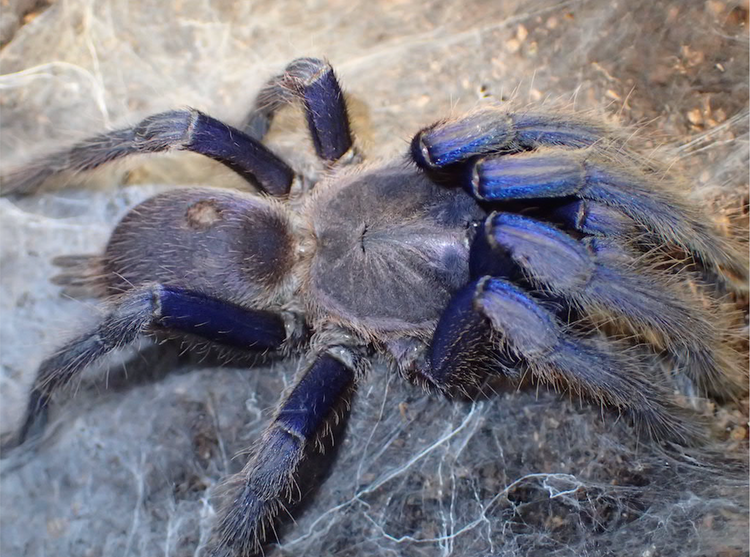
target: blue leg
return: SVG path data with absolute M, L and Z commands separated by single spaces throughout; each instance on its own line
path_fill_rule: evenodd
M 483 315 L 474 311 L 465 311 L 472 306 L 474 297 L 474 288 L 467 287 L 459 291 L 452 299 L 444 311 L 434 332 L 430 347 L 429 361 L 426 366 L 417 366 L 418 376 L 428 384 L 445 391 L 464 388 L 465 385 L 475 385 L 478 376 L 476 372 L 480 369 L 491 369 L 498 361 L 502 351 L 496 349 L 491 341 L 491 331 Z M 519 367 L 511 364 L 500 366 L 505 375 L 519 376 Z
M 725 352 L 720 330 L 697 303 L 692 303 L 651 273 L 644 270 L 633 271 L 633 260 L 626 265 L 616 258 L 598 256 L 585 245 L 554 227 L 526 217 L 508 213 L 495 213 L 487 219 L 480 234 L 484 239 L 474 243 L 470 257 L 472 276 L 492 275 L 513 278 L 516 272 L 528 278 L 533 286 L 556 295 L 587 314 L 596 313 L 623 318 L 633 330 L 645 333 L 655 333 L 661 342 L 678 361 L 684 364 L 688 373 L 703 392 L 730 398 L 743 390 L 743 384 L 735 359 Z
M 160 328 L 187 333 L 230 347 L 256 351 L 276 350 L 281 347 L 292 333 L 287 332 L 284 318 L 275 312 L 247 309 L 193 292 L 168 286 L 153 285 L 130 291 L 118 299 L 110 310 L 89 330 L 68 343 L 41 364 L 31 392 L 23 424 L 16 438 L 4 445 L 4 449 L 23 443 L 28 437 L 38 435 L 44 428 L 48 406 L 53 392 L 66 386 L 84 369 L 112 351 L 132 343 L 139 335 Z
M 327 62 L 312 58 L 301 58 L 295 60 L 288 65 L 283 73 L 273 78 L 261 91 L 255 101 L 255 107 L 246 118 L 243 129 L 257 139 L 262 139 L 270 127 L 274 115 L 282 107 L 298 99 L 303 103 L 310 132 L 317 154 L 321 159 L 332 162 L 338 160 L 352 148 L 353 143 L 344 95 L 332 68 Z
M 523 199 L 561 198 L 575 196 L 585 200 L 587 205 L 567 204 L 567 208 L 561 208 L 555 215 L 568 225 L 587 233 L 617 235 L 629 232 L 637 224 L 642 231 L 649 233 L 659 242 L 666 241 L 683 249 L 714 269 L 726 271 L 734 280 L 748 280 L 746 258 L 715 233 L 704 221 L 695 209 L 665 190 L 652 188 L 646 176 L 635 168 L 615 167 L 599 159 L 590 151 L 560 151 L 552 153 L 542 151 L 511 156 L 480 158 L 470 164 L 464 184 L 474 197 L 482 201 L 501 202 Z
M 667 241 L 687 251 L 709 267 L 721 271 L 741 290 L 747 290 L 748 272 L 747 255 L 739 252 L 710 228 L 698 211 L 664 189 L 654 187 L 653 168 L 647 167 L 625 148 L 623 140 L 607 127 L 573 116 L 538 113 L 510 113 L 491 107 L 458 119 L 438 123 L 419 132 L 412 141 L 411 156 L 422 169 L 439 177 L 446 173 L 459 181 L 479 201 L 504 202 L 528 199 L 560 199 L 574 196 L 590 202 L 587 207 L 570 205 L 555 216 L 586 233 L 614 235 L 630 232 L 635 224 L 661 242 Z
M 319 354 L 311 366 L 302 373 L 295 386 L 278 408 L 275 417 L 264 433 L 253 457 L 239 474 L 232 481 L 232 495 L 224 511 L 214 536 L 214 545 L 209 554 L 213 557 L 225 557 L 254 554 L 272 530 L 272 523 L 281 508 L 295 500 L 295 475 L 310 446 L 320 439 L 330 421 L 339 412 L 345 410 L 355 382 L 356 371 L 353 354 L 345 348 L 335 347 Z
M 620 210 L 600 202 L 583 199 L 579 199 L 558 206 L 552 210 L 551 215 L 554 219 L 570 229 L 577 230 L 593 236 L 612 237 L 635 237 L 637 233 L 637 226 L 634 220 Z
M 439 122 L 419 132 L 412 141 L 411 154 L 416 163 L 425 170 L 434 170 L 466 162 L 478 156 L 501 152 L 513 152 L 545 146 L 556 145 L 573 148 L 587 147 L 603 140 L 615 141 L 614 133 L 606 127 L 588 120 L 569 115 L 554 116 L 547 113 L 510 113 L 495 107 L 489 107 L 457 119 Z
M 667 391 L 654 384 L 654 380 L 643 375 L 639 362 L 629 358 L 617 344 L 580 338 L 569 331 L 531 296 L 508 281 L 486 277 L 468 285 L 454 297 L 438 324 L 431 348 L 430 368 L 422 374 L 439 388 L 466 379 L 461 376 L 477 364 L 470 359 L 478 334 L 475 329 L 481 326 L 492 345 L 513 355 L 539 381 L 585 394 L 622 412 L 630 414 L 648 435 L 685 443 L 693 442 L 700 434 L 685 417 L 685 411 L 670 402 Z
M 61 172 L 80 172 L 92 170 L 107 163 L 137 154 L 156 153 L 172 150 L 185 150 L 206 156 L 227 166 L 264 191 L 274 196 L 283 196 L 289 192 L 294 175 L 290 167 L 258 141 L 240 131 L 196 110 L 181 110 L 161 113 L 148 117 L 135 126 L 106 133 L 85 140 L 68 149 L 51 154 L 3 177 L 0 191 L 4 194 L 31 194 L 47 179 Z

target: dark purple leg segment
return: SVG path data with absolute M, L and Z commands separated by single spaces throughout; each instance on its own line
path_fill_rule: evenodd
M 512 149 L 515 133 L 512 122 L 505 112 L 497 110 L 483 110 L 456 120 L 436 123 L 415 135 L 411 144 L 411 156 L 419 166 L 426 170 L 435 170 L 466 161 L 476 156 Z
M 188 150 L 209 157 L 229 167 L 248 181 L 259 186 L 262 190 L 275 196 L 282 196 L 288 194 L 294 175 L 292 169 L 258 141 L 238 130 L 202 113 L 197 112 L 189 140 L 179 149 Z
M 572 160 L 564 153 L 557 154 L 545 153 L 545 157 L 525 155 L 481 158 L 471 165 L 472 171 L 470 183 L 465 183 L 467 191 L 476 198 L 487 201 L 504 201 L 533 198 L 551 198 L 568 196 L 578 192 L 583 182 L 583 171 L 578 161 Z
M 302 91 L 308 124 L 318 156 L 327 161 L 336 161 L 347 152 L 353 144 L 344 96 L 331 66 L 326 64 L 319 68 L 316 74 L 306 81 Z
M 554 227 L 532 219 L 511 213 L 493 213 L 485 222 L 472 247 L 469 260 L 473 266 L 470 270 L 471 274 L 478 277 L 484 274 L 513 277 L 512 271 L 514 267 L 528 272 L 534 280 L 542 276 L 545 285 L 549 283 L 555 290 L 566 293 L 585 287 L 593 274 L 594 264 L 590 253 L 581 243 Z
M 283 319 L 275 312 L 247 309 L 197 293 L 172 287 L 162 287 L 159 299 L 161 307 L 158 324 L 168 329 L 192 334 L 220 344 L 236 348 L 255 350 L 273 350 L 279 348 L 287 336 Z
M 425 369 L 420 369 L 420 376 L 430 384 L 443 390 L 463 384 L 474 377 L 476 364 L 486 359 L 491 350 L 489 330 L 484 316 L 472 310 L 476 284 L 471 284 L 455 294 L 441 316 L 432 338 L 428 364 Z
M 92 170 L 102 165 L 131 155 L 163 152 L 171 150 L 186 150 L 209 157 L 227 166 L 264 191 L 276 196 L 288 194 L 294 175 L 290 167 L 259 142 L 246 134 L 196 110 L 181 110 L 160 113 L 146 118 L 135 126 L 105 133 L 83 141 L 66 150 L 51 154 L 2 178 L 2 194 L 31 194 L 45 179 L 62 172 L 80 172 Z
M 55 391 L 69 384 L 81 371 L 114 350 L 131 344 L 140 335 L 159 327 L 191 334 L 224 345 L 247 350 L 272 350 L 281 347 L 287 337 L 284 321 L 281 315 L 273 312 L 247 309 L 186 290 L 157 285 L 131 290 L 117 300 L 110 311 L 104 315 L 94 327 L 69 342 L 41 364 L 30 395 L 24 422 L 15 440 L 2 448 L 8 448 L 24 442 L 29 435 L 42 433 L 50 398 Z
M 345 348 L 336 347 L 320 354 L 310 367 L 304 371 L 292 391 L 280 405 L 273 421 L 265 431 L 252 459 L 234 479 L 234 491 L 215 532 L 215 545 L 209 554 L 213 557 L 227 557 L 237 555 L 249 555 L 256 551 L 269 533 L 272 522 L 283 505 L 294 501 L 294 489 L 295 475 L 310 443 L 314 443 L 323 432 L 326 424 L 338 410 L 343 410 L 354 385 L 355 373 L 349 352 Z
M 312 58 L 300 58 L 290 63 L 283 73 L 271 79 L 259 94 L 255 102 L 255 107 L 246 118 L 243 128 L 256 139 L 262 139 L 270 127 L 275 112 L 284 106 L 298 99 L 303 103 L 310 132 L 316 152 L 321 159 L 332 162 L 337 160 L 350 150 L 353 143 L 344 95 L 332 68 L 326 61 Z
M 330 355 L 326 354 L 319 357 L 313 366 L 307 371 L 278 411 L 276 421 L 282 428 L 297 436 L 308 440 L 314 437 L 319 431 L 321 425 L 333 406 L 340 402 L 341 396 L 353 381 L 353 371 L 339 360 Z

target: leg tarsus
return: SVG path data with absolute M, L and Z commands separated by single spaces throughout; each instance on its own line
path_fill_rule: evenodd
M 26 440 L 41 437 L 46 427 L 48 420 L 49 397 L 37 389 L 33 389 L 29 395 L 29 400 L 26 407 L 24 421 L 18 431 L 4 436 L 0 445 L 0 457 L 4 456 L 7 452 L 23 444 Z
M 125 346 L 135 340 L 138 335 L 144 332 L 153 319 L 156 309 L 152 292 L 148 290 L 138 290 L 124 296 L 119 304 L 102 318 L 92 329 L 69 342 L 41 364 L 31 391 L 23 422 L 12 445 L 21 445 L 31 436 L 36 436 L 42 433 L 46 419 L 49 403 L 54 392 L 65 386 L 84 369 L 119 346 Z
M 133 128 L 126 128 L 98 135 L 81 141 L 69 149 L 55 152 L 13 170 L 6 174 L 0 175 L 0 196 L 15 195 L 22 196 L 34 194 L 45 181 L 58 174 L 68 172 L 82 172 L 95 169 L 103 165 L 138 153 Z

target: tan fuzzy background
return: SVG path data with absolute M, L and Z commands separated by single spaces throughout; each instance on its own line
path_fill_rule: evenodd
M 633 130 L 632 145 L 664 159 L 685 179 L 686 192 L 727 234 L 746 235 L 748 196 L 748 2 L 723 0 L 426 0 L 231 1 L 227 0 L 0 0 L 0 165 L 5 169 L 32 155 L 170 107 L 193 106 L 233 124 L 241 120 L 262 83 L 296 56 L 327 57 L 337 70 L 351 103 L 354 129 L 367 157 L 401 156 L 415 131 L 437 119 L 472 108 L 484 95 L 524 103 L 555 103 L 590 111 Z M 427 395 L 376 365 L 357 396 L 346 434 L 339 439 L 330 463 L 319 464 L 320 489 L 310 491 L 303 506 L 279 530 L 280 543 L 267 545 L 265 554 L 276 556 L 739 556 L 748 555 L 747 400 L 725 406 L 693 401 L 711 420 L 718 445 L 696 462 L 666 454 L 650 443 L 638 442 L 630 426 L 597 408 L 541 391 L 508 389 L 480 401 L 451 401 Z M 243 463 L 233 455 L 253 444 L 297 366 L 295 360 L 253 369 L 221 368 L 145 343 L 92 371 L 75 397 L 54 407 L 47 437 L 36 448 L 6 457 L 0 468 L 0 556 L 196 556 L 209 536 L 218 481 Z M 198 157 L 184 154 L 133 161 L 58 190 L 23 200 L 0 199 L 0 431 L 14 429 L 41 359 L 97 314 L 92 301 L 65 299 L 50 282 L 53 256 L 101 251 L 110 230 L 129 207 L 171 184 L 243 185 L 230 171 Z M 311 161 L 311 147 L 299 114 L 290 110 L 269 139 L 274 148 L 301 166 Z M 735 297 L 727 301 L 746 312 L 748 300 Z M 737 330 L 747 336 L 746 321 Z

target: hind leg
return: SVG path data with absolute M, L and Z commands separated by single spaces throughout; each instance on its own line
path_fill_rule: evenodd
M 50 400 L 54 393 L 67 385 L 86 368 L 114 350 L 130 345 L 140 335 L 160 329 L 197 336 L 218 344 L 246 350 L 259 351 L 278 350 L 287 342 L 292 342 L 300 335 L 292 316 L 268 311 L 248 309 L 191 291 L 155 284 L 132 290 L 117 299 L 106 313 L 89 329 L 66 344 L 41 364 L 32 388 L 23 422 L 15 438 L 4 443 L 3 451 L 25 442 L 27 438 L 41 434 L 45 425 Z

